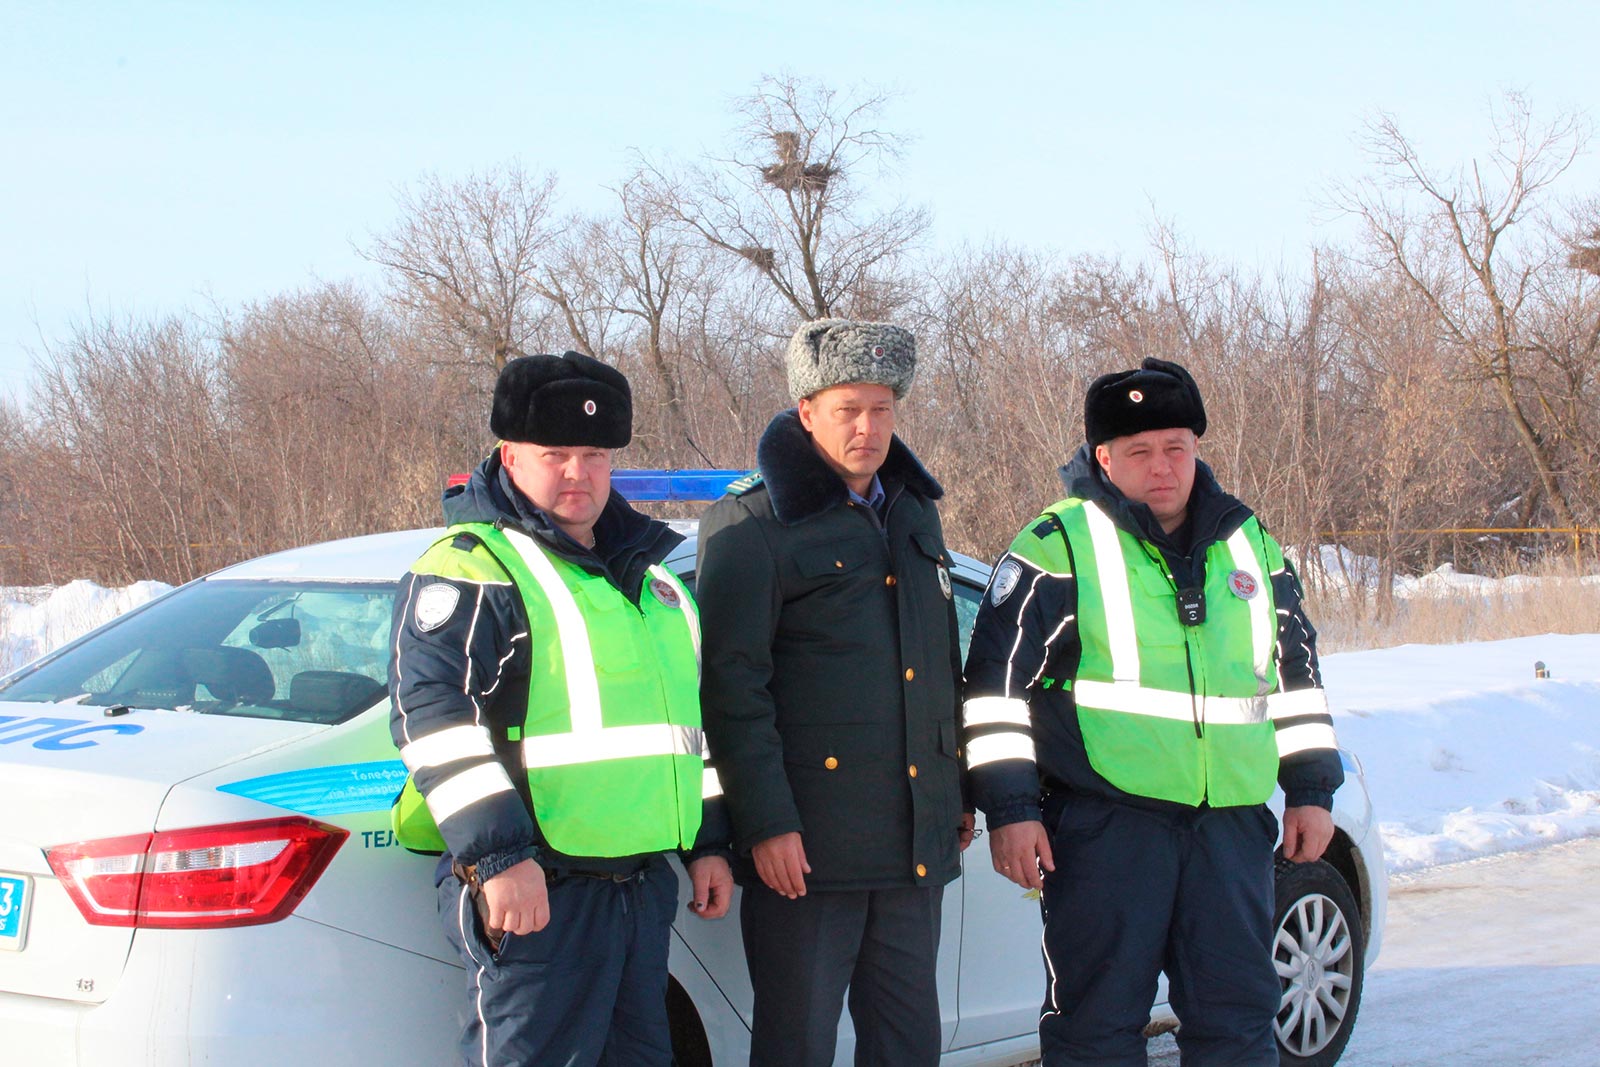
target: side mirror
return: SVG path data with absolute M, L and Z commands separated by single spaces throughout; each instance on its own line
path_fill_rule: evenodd
M 255 647 L 265 649 L 286 648 L 297 647 L 300 643 L 302 634 L 300 620 L 291 617 L 264 621 L 252 628 L 249 635 L 250 643 Z

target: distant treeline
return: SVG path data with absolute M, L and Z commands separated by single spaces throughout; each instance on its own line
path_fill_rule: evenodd
M 1541 122 L 1513 95 L 1491 117 L 1492 145 L 1482 158 L 1434 167 L 1384 118 L 1369 126 L 1370 177 L 1327 194 L 1364 225 L 1360 245 L 1322 248 L 1276 275 L 1209 258 L 1157 225 L 1148 258 L 1132 261 L 1012 244 L 930 250 L 928 213 L 888 199 L 898 139 L 878 126 L 883 97 L 849 97 L 810 83 L 768 78 L 743 102 L 729 152 L 693 163 L 639 158 L 604 214 L 563 214 L 556 179 L 509 164 L 459 180 L 425 177 L 401 197 L 396 222 L 362 250 L 383 269 L 381 285 L 321 284 L 220 311 L 147 321 L 93 320 L 41 354 L 36 392 L 25 405 L 0 410 L 0 583 L 188 579 L 240 558 L 320 539 L 436 523 L 445 477 L 469 469 L 492 446 L 485 419 L 496 369 L 515 353 L 581 349 L 623 368 L 635 386 L 637 435 L 619 465 L 749 467 L 766 420 L 786 404 L 783 347 L 799 320 L 833 315 L 897 322 L 918 335 L 919 378 L 901 413 L 901 433 L 945 487 L 944 522 L 954 546 L 991 558 L 1038 509 L 1063 495 L 1054 471 L 1082 443 L 1081 396 L 1093 376 L 1154 354 L 1186 363 L 1202 385 L 1211 419 L 1202 454 L 1288 544 L 1309 546 L 1326 530 L 1375 531 L 1356 546 L 1389 570 L 1571 548 L 1570 539 L 1487 535 L 1442 539 L 1415 532 L 1446 527 L 1574 527 L 1600 524 L 1600 211 L 1560 185 L 1588 130 L 1576 116 Z M 1093 205 L 1039 204 L 1038 211 L 1088 211 Z

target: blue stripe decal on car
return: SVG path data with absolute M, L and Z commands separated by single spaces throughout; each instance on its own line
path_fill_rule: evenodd
M 259 777 L 219 786 L 217 790 L 256 800 L 311 816 L 327 816 L 389 809 L 406 781 L 407 771 L 399 759 L 313 768 Z

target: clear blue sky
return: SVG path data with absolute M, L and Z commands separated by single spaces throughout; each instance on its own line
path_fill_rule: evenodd
M 569 207 L 600 206 L 603 186 L 626 173 L 630 149 L 687 158 L 719 144 L 730 126 L 729 103 L 765 73 L 790 72 L 844 87 L 863 83 L 900 89 L 885 125 L 916 139 L 891 189 L 931 208 L 939 243 L 999 238 L 1071 252 L 1142 255 L 1154 211 L 1204 251 L 1253 265 L 1300 261 L 1309 246 L 1337 234 L 1314 206 L 1326 183 L 1363 170 L 1352 136 L 1373 108 L 1393 112 L 1430 160 L 1448 163 L 1484 151 L 1487 103 L 1507 87 L 1527 92 L 1541 115 L 1594 104 L 1600 5 L 1592 3 L 1148 3 L 812 2 L 372 3 L 50 3 L 3 0 L 0 24 L 0 392 L 25 392 L 31 356 L 91 315 L 150 315 L 265 297 L 321 279 L 372 276 L 351 248 L 394 220 L 396 190 L 430 171 L 453 175 L 516 159 L 534 171 L 556 171 Z M 1592 152 L 1566 184 L 1572 194 L 1600 192 L 1600 167 Z

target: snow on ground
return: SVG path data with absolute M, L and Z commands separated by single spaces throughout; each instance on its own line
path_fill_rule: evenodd
M 1600 635 L 1549 635 L 1475 644 L 1400 647 L 1329 655 L 1323 659 L 1324 677 L 1342 745 L 1360 758 L 1386 843 L 1388 868 L 1397 872 L 1600 834 Z M 0 672 L 6 672 L 170 588 L 152 581 L 111 590 L 80 580 L 60 587 L 0 587 Z M 1551 678 L 1534 679 L 1535 660 L 1547 664 Z
M 0 675 L 5 674 L 115 617 L 169 590 L 171 586 L 149 580 L 118 589 L 106 589 L 86 580 L 78 580 L 59 587 L 0 587 Z
M 1341 743 L 1360 758 L 1385 840 L 1389 869 L 1400 871 L 1600 833 L 1600 635 L 1547 635 L 1502 641 L 1440 646 L 1415 645 L 1331 655 L 1323 659 L 1324 678 Z M 1546 663 L 1552 676 L 1542 681 L 1534 677 L 1535 660 Z
M 1551 579 L 1522 575 L 1494 578 L 1460 572 L 1450 563 L 1444 563 L 1431 572 L 1420 576 L 1398 575 L 1393 578 L 1394 596 L 1400 599 L 1484 596 L 1525 591 Z M 1333 593 L 1370 592 L 1376 588 L 1380 577 L 1380 564 L 1376 558 L 1360 555 L 1343 546 L 1319 545 L 1318 558 L 1308 563 L 1291 549 L 1286 552 L 1308 583 Z M 1600 586 L 1600 575 L 1587 575 L 1573 580 L 1581 584 Z

